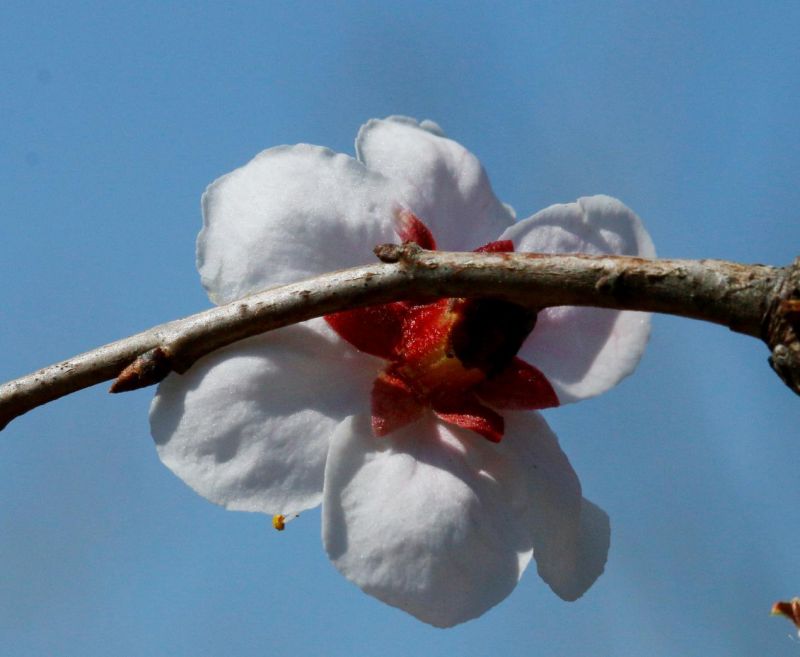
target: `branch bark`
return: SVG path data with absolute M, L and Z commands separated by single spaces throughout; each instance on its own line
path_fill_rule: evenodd
M 537 309 L 564 304 L 665 313 L 722 324 L 734 331 L 762 339 L 770 349 L 770 364 L 792 390 L 800 395 L 800 257 L 787 267 L 740 264 L 715 260 L 651 260 L 621 256 L 552 255 L 516 253 L 462 253 L 424 251 L 414 244 L 376 246 L 381 263 L 329 273 L 312 279 L 267 290 L 179 320 L 172 321 L 55 364 L 0 386 L 0 430 L 11 420 L 40 405 L 107 380 L 116 379 L 111 392 L 130 390 L 158 383 L 171 371 L 182 373 L 204 355 L 239 340 L 277 328 L 338 311 L 403 299 L 421 302 L 446 297 L 497 297 Z

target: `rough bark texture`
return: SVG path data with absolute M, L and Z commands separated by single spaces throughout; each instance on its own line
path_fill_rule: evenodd
M 534 309 L 562 305 L 577 305 L 667 313 L 716 323 L 765 341 L 771 351 L 770 364 L 792 390 L 800 392 L 800 257 L 789 267 L 746 265 L 714 260 L 654 260 L 617 256 L 553 255 L 514 253 L 458 253 L 425 251 L 413 244 L 378 246 L 375 253 L 384 263 L 352 268 L 269 290 L 179 320 L 173 321 L 50 366 L 0 386 L 0 430 L 18 416 L 42 404 L 106 380 L 117 379 L 110 391 L 119 392 L 155 384 L 172 371 L 183 373 L 200 357 L 228 344 L 253 335 L 337 311 L 402 299 L 425 301 L 446 297 L 492 297 L 505 299 Z
M 800 395 L 800 258 L 796 258 L 791 268 L 789 267 L 779 289 L 771 301 L 764 323 L 762 337 L 772 351 L 768 361 L 772 368 L 791 389 Z

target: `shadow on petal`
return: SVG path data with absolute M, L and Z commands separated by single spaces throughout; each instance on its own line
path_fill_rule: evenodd
M 610 544 L 610 524 L 608 515 L 601 509 L 583 497 L 581 511 L 580 526 L 574 550 L 566 554 L 559 570 L 551 568 L 544 572 L 539 568 L 539 574 L 559 597 L 567 601 L 573 601 L 581 597 L 593 584 L 604 571 Z
M 242 341 L 204 357 L 183 375 L 171 375 L 160 386 L 151 408 L 151 428 L 162 462 L 201 495 L 230 509 L 276 513 L 302 510 L 320 503 L 329 438 L 343 419 L 356 411 L 369 409 L 369 393 L 378 360 L 351 350 L 340 356 L 341 341 L 321 321 L 290 327 Z

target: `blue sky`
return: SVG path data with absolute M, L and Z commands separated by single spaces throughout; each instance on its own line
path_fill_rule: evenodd
M 367 119 L 397 113 L 435 120 L 482 159 L 498 195 L 524 217 L 549 204 L 601 192 L 619 197 L 645 220 L 661 256 L 785 264 L 800 253 L 800 126 L 800 4 L 788 2 L 457 3 L 277 2 L 249 3 L 4 3 L 0 11 L 0 176 L 1 380 L 210 305 L 194 270 L 194 240 L 200 225 L 199 196 L 210 181 L 272 145 L 305 141 L 352 153 L 356 128 Z M 16 419 L 0 436 L 0 644 L 8 657 L 36 655 L 436 655 L 797 655 L 789 623 L 767 615 L 772 601 L 800 594 L 798 565 L 800 474 L 799 400 L 768 369 L 763 345 L 720 328 L 658 316 L 647 353 L 637 373 L 605 397 L 546 413 L 591 498 L 610 512 L 613 542 L 606 573 L 580 602 L 564 604 L 530 571 L 510 598 L 480 619 L 451 630 L 435 630 L 362 594 L 334 571 L 319 544 L 319 513 L 306 513 L 279 535 L 262 516 L 226 512 L 197 497 L 159 463 L 148 434 L 147 413 L 152 390 L 110 397 L 100 385 Z

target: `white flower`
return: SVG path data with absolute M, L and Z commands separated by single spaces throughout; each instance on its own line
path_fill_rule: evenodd
M 414 403 L 412 411 L 383 423 L 378 382 L 394 365 L 357 349 L 336 334 L 370 319 L 368 311 L 353 322 L 318 319 L 243 341 L 205 357 L 183 376 L 172 375 L 161 384 L 151 410 L 151 429 L 162 461 L 203 497 L 231 509 L 288 515 L 322 504 L 323 540 L 328 554 L 340 572 L 370 594 L 435 626 L 450 626 L 478 616 L 509 595 L 533 555 L 542 578 L 565 600 L 579 598 L 603 571 L 609 543 L 608 515 L 582 497 L 580 484 L 556 438 L 538 412 L 495 411 L 510 406 L 484 388 L 503 377 L 508 358 L 488 374 L 486 364 L 465 368 L 451 352 L 461 382 L 454 397 L 438 394 L 451 378 L 450 370 L 432 370 L 429 361 L 410 356 L 416 323 L 405 331 L 404 345 L 391 352 L 404 373 L 400 387 Z M 495 240 L 511 240 L 516 251 L 606 253 L 654 256 L 652 242 L 636 216 L 617 200 L 602 195 L 548 208 L 517 224 L 512 211 L 495 197 L 478 159 L 430 123 L 394 117 L 365 124 L 356 138 L 357 159 L 311 145 L 272 148 L 210 185 L 203 198 L 204 226 L 198 238 L 198 268 L 211 300 L 222 304 L 263 289 L 340 268 L 372 262 L 374 245 L 422 235 L 412 213 L 428 227 L 440 249 L 470 250 Z M 605 391 L 634 369 L 650 332 L 647 314 L 561 306 L 543 311 L 513 362 L 533 364 L 528 372 L 554 396 L 537 408 L 579 400 Z M 448 416 L 449 399 L 468 399 L 475 414 L 458 407 Z M 524 393 L 514 408 L 537 406 Z M 485 345 L 467 326 L 472 347 Z

